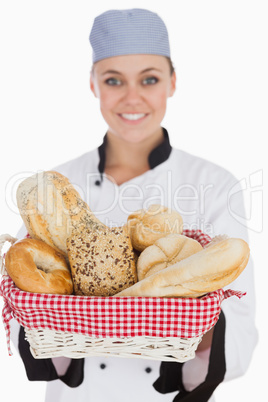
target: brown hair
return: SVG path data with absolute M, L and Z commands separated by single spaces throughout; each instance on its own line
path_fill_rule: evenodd
M 170 75 L 172 75 L 175 70 L 175 68 L 172 61 L 170 57 L 165 56 L 165 57 L 167 60 L 169 65 L 170 71 Z M 91 67 L 91 72 L 93 75 L 94 70 L 93 72 L 94 68 L 94 63 Z
M 167 60 L 169 64 L 170 70 L 170 75 L 172 75 L 175 70 L 175 68 L 172 61 L 170 57 L 166 57 Z

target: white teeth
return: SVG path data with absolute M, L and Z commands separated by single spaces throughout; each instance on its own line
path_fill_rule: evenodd
M 121 116 L 126 119 L 131 120 L 137 120 L 142 118 L 146 115 L 144 114 L 122 114 Z

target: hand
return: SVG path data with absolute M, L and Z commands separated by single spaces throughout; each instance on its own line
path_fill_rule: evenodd
M 198 352 L 200 352 L 210 348 L 212 343 L 213 335 L 214 331 L 214 327 L 208 331 L 208 332 L 204 334 L 202 340 L 198 346 L 197 351 Z

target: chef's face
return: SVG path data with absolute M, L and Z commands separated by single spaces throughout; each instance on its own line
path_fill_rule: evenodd
M 176 78 L 174 71 L 171 75 L 169 62 L 165 57 L 156 55 L 126 55 L 108 58 L 95 63 L 91 76 L 90 83 L 91 88 L 94 94 L 100 101 L 100 107 L 103 117 L 108 125 L 108 132 L 121 138 L 129 142 L 136 143 L 142 141 L 150 136 L 159 134 L 161 127 L 161 123 L 164 117 L 166 111 L 167 99 L 172 96 L 175 90 Z

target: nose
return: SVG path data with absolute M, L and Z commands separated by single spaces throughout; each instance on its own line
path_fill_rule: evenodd
M 126 91 L 124 95 L 124 100 L 126 104 L 136 105 L 142 102 L 142 98 L 141 89 L 136 85 L 129 85 L 126 89 Z

